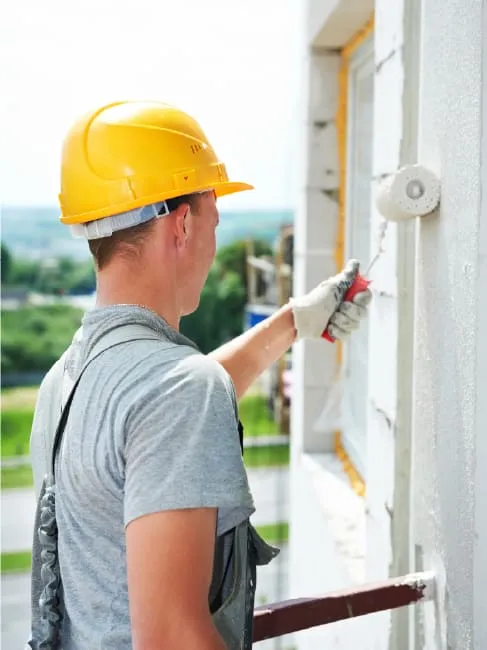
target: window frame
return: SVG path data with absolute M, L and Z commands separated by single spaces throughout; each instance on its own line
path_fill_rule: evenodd
M 347 103 L 347 111 L 345 127 L 346 142 L 344 233 L 345 260 L 355 254 L 354 243 L 361 237 L 360 230 L 354 228 L 352 213 L 356 204 L 357 188 L 356 164 L 357 149 L 354 144 L 357 131 L 356 108 L 356 82 L 370 74 L 373 84 L 375 72 L 374 49 L 374 36 L 373 31 L 351 52 L 347 53 L 347 77 L 346 81 Z M 349 379 L 351 371 L 350 360 L 350 347 L 354 341 L 343 344 L 341 376 L 343 382 L 341 442 L 345 453 L 359 475 L 365 480 L 366 476 L 367 442 L 368 373 L 368 325 L 365 323 L 360 326 L 366 330 L 351 336 L 360 336 L 367 341 L 367 346 L 364 354 L 367 358 L 365 372 L 361 385 L 364 402 L 363 407 L 363 422 L 356 422 L 352 414 L 350 405 L 354 389 L 354 382 Z M 365 259 L 363 254 L 358 257 L 365 266 L 370 259 L 371 219 L 371 195 L 373 144 L 373 114 L 374 100 L 372 99 L 370 142 L 370 185 L 366 202 L 369 207 L 369 216 L 365 239 L 362 234 L 361 249 L 367 253 Z

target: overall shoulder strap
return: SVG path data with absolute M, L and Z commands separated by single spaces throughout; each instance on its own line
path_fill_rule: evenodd
M 106 351 L 122 344 L 138 340 L 164 340 L 161 336 L 146 326 L 135 324 L 127 324 L 112 330 L 102 337 L 94 347 L 91 353 L 79 372 L 77 377 L 71 389 L 54 434 L 51 457 L 51 474 L 52 484 L 55 480 L 54 475 L 56 457 L 62 440 L 74 394 L 85 371 L 92 362 Z

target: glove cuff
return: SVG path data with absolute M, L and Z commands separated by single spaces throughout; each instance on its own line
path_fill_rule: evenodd
M 308 304 L 302 299 L 307 297 L 306 295 L 302 298 L 290 298 L 289 303 L 293 314 L 295 330 L 296 330 L 296 341 L 306 338 L 319 338 L 322 333 L 322 325 L 316 322 L 316 315 L 313 309 L 310 309 Z

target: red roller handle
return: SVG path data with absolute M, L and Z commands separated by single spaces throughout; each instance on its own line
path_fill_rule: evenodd
M 352 301 L 355 296 L 359 293 L 366 290 L 370 284 L 371 281 L 365 278 L 358 273 L 349 289 L 347 291 L 343 299 L 345 301 Z M 335 342 L 335 340 L 328 332 L 326 328 L 321 337 L 331 342 Z

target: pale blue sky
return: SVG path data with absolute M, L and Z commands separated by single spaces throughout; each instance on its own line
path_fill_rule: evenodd
M 292 163 L 296 146 L 300 103 L 298 90 L 301 64 L 299 43 L 301 0 L 130 0 L 12 0 L 3 4 L 0 32 L 1 101 L 0 106 L 0 166 L 1 202 L 9 204 L 57 204 L 60 143 L 66 130 L 77 114 L 103 102 L 121 98 L 157 99 L 178 105 L 194 115 L 201 123 L 233 178 L 254 183 L 258 189 L 224 199 L 226 207 L 280 207 L 293 205 L 296 173 Z

